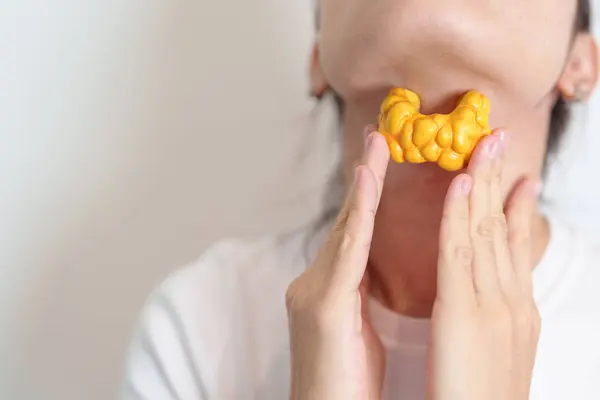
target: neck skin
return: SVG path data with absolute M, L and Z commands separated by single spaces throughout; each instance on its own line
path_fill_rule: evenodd
M 444 171 L 432 164 L 423 165 L 397 164 L 392 163 L 389 168 L 380 207 L 377 215 L 368 268 L 370 294 L 388 308 L 397 313 L 413 318 L 429 318 L 435 301 L 439 229 L 444 199 L 450 182 L 455 175 Z M 540 109 L 520 116 L 511 112 L 507 166 L 503 174 L 506 186 L 504 193 L 508 196 L 516 183 L 523 177 L 539 178 L 544 160 L 549 117 L 548 111 Z M 360 157 L 363 147 L 361 134 L 363 127 L 371 121 L 372 111 L 361 114 L 360 107 L 353 108 L 351 104 L 347 104 L 345 123 L 345 168 L 347 180 L 352 176 L 353 166 Z M 534 216 L 532 249 L 533 270 L 545 252 L 550 236 L 548 222 L 538 210 Z

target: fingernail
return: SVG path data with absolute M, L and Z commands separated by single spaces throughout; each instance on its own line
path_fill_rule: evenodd
M 499 137 L 497 138 L 493 138 L 489 140 L 488 141 L 486 149 L 486 153 L 488 157 L 488 158 L 492 159 L 496 158 L 499 153 L 500 149 L 501 141 Z
M 370 133 L 367 138 L 366 145 L 365 149 L 367 150 L 370 149 L 371 145 L 373 141 L 374 135 L 374 133 Z
M 507 133 L 504 131 L 499 131 L 497 134 L 497 135 L 499 139 L 501 144 L 504 145 L 506 144 L 508 137 Z
M 369 149 L 368 148 L 372 140 L 372 133 L 375 129 L 373 125 L 367 125 L 363 131 L 363 138 L 365 149 Z
M 494 140 L 490 143 L 488 143 L 488 147 L 487 152 L 488 156 L 492 159 L 496 157 L 502 153 L 506 148 L 507 144 L 507 140 L 508 134 L 504 131 L 498 131 L 493 136 Z
M 472 185 L 471 179 L 465 177 L 462 180 L 461 184 L 460 182 L 460 189 L 461 193 L 463 196 L 467 196 L 469 195 L 471 191 Z

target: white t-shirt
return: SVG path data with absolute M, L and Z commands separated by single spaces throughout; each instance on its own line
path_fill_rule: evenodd
M 289 398 L 290 371 L 285 292 L 290 282 L 304 270 L 324 236 L 326 228 L 314 235 L 314 229 L 287 235 L 263 238 L 253 241 L 229 240 L 214 245 L 194 264 L 172 275 L 151 296 L 143 312 L 131 347 L 122 394 L 122 399 L 166 400 L 170 399 L 227 400 L 281 400 Z M 543 324 L 531 395 L 533 400 L 577 400 L 600 399 L 600 248 L 552 216 L 550 243 L 544 256 L 534 272 L 535 296 L 542 316 Z M 401 317 L 372 300 L 370 304 L 374 326 L 381 336 L 387 352 L 388 365 L 384 399 L 421 400 L 425 398 L 425 366 L 429 321 Z

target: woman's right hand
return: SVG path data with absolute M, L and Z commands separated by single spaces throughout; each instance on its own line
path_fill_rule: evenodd
M 369 254 L 375 216 L 381 195 L 389 158 L 388 146 L 383 136 L 369 128 L 362 164 L 355 170 L 355 181 L 335 226 L 313 264 L 289 286 L 286 298 L 290 328 L 292 380 L 291 400 L 380 400 L 385 368 L 384 351 L 381 343 L 368 318 L 365 301 L 367 297 L 365 272 Z

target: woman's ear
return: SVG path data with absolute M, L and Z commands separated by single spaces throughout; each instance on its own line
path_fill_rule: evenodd
M 598 78 L 598 49 L 596 39 L 590 34 L 578 34 L 575 39 L 564 70 L 558 82 L 557 87 L 563 98 L 567 101 L 578 101 L 587 99 L 593 91 L 596 85 Z
M 326 78 L 321 65 L 319 47 L 318 43 L 315 43 L 313 47 L 312 53 L 310 59 L 309 65 L 310 87 L 310 92 L 311 96 L 320 99 L 322 98 L 329 88 L 329 84 Z

